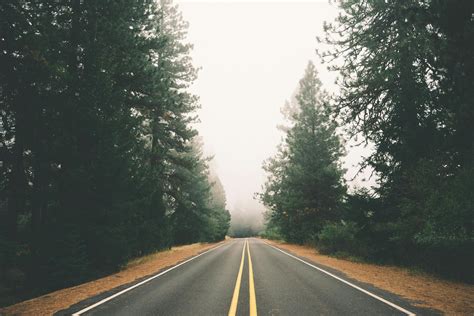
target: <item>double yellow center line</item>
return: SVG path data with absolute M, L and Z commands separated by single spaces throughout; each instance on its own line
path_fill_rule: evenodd
M 235 316 L 236 314 L 241 283 L 245 254 L 245 249 L 247 249 L 248 258 L 249 276 L 249 308 L 250 316 L 257 316 L 257 312 L 255 290 L 253 272 L 252 262 L 250 253 L 248 240 L 246 239 L 244 243 L 244 246 L 242 250 L 242 256 L 239 270 L 230 307 L 229 311 L 228 316 Z

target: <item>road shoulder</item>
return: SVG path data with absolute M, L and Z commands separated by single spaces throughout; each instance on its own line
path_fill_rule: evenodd
M 154 254 L 133 260 L 120 272 L 92 281 L 72 287 L 63 289 L 0 309 L 0 315 L 51 315 L 67 309 L 71 306 L 79 304 L 89 304 L 88 300 L 99 300 L 104 297 L 110 295 L 136 283 L 148 277 L 195 256 L 216 246 L 221 243 L 197 243 L 195 244 L 173 247 L 169 250 L 158 252 Z
M 392 266 L 384 266 L 366 263 L 354 262 L 327 256 L 319 254 L 313 247 L 296 245 L 268 240 L 263 240 L 266 242 L 301 258 L 327 269 L 331 272 L 335 272 L 348 278 L 370 285 L 374 287 L 394 294 L 408 300 L 414 306 L 431 310 L 435 312 L 453 315 L 474 315 L 474 286 L 467 284 L 438 279 L 432 276 L 417 274 L 406 269 Z

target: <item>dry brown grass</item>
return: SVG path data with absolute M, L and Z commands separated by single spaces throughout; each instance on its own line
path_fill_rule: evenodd
M 160 252 L 131 261 L 123 270 L 115 274 L 73 287 L 60 290 L 29 300 L 1 309 L 0 310 L 0 315 L 50 315 L 60 310 L 65 309 L 74 304 L 93 296 L 134 281 L 148 275 L 154 274 L 158 271 L 198 254 L 216 245 L 217 244 L 205 244 L 198 243 L 184 246 L 174 247 L 169 250 Z
M 474 315 L 474 286 L 467 284 L 438 279 L 432 276 L 419 274 L 404 268 L 392 266 L 383 266 L 372 264 L 355 262 L 331 257 L 319 254 L 315 249 L 309 246 L 302 246 L 266 240 L 270 244 L 291 252 L 299 256 L 307 258 L 312 261 L 335 269 L 344 273 L 349 277 L 370 284 L 398 295 L 413 301 L 413 304 L 421 307 L 425 307 L 437 310 L 449 315 Z

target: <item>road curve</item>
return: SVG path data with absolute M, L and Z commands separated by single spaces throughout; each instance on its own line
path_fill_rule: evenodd
M 89 309 L 83 303 L 60 314 L 93 315 L 256 315 L 405 315 L 420 313 L 420 309 L 415 308 L 395 295 L 364 285 L 354 283 L 319 270 L 317 266 L 305 263 L 298 258 L 271 246 L 258 239 L 235 239 L 215 249 L 201 255 L 109 300 L 101 298 L 102 302 Z

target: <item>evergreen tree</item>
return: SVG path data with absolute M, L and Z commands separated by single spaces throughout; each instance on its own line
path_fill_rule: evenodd
M 214 241 L 223 239 L 229 227 L 230 216 L 228 212 L 225 208 L 225 197 L 216 192 L 214 188 L 215 184 L 211 182 L 208 164 L 210 158 L 204 158 L 202 151 L 202 139 L 196 136 L 189 145 L 189 151 L 176 157 L 175 171 L 172 175 L 174 191 L 173 199 L 174 203 L 174 211 L 171 215 L 174 229 L 174 241 L 179 244 L 203 241 Z M 217 177 L 215 179 L 219 181 Z
M 224 188 L 219 178 L 214 170 L 211 165 L 209 168 L 209 175 L 208 180 L 211 186 L 211 195 L 210 200 L 208 206 L 211 211 L 209 217 L 210 222 L 208 226 L 207 239 L 211 241 L 216 241 L 224 239 L 230 227 L 230 222 L 231 216 L 229 212 L 226 208 L 226 197 Z
M 184 218 L 197 221 L 189 237 L 180 242 L 209 241 L 223 238 L 228 227 L 225 223 L 216 231 L 214 208 L 209 206 L 210 190 L 205 159 L 192 149 L 191 140 L 197 133 L 191 126 L 198 100 L 187 89 L 197 75 L 189 56 L 191 46 L 185 43 L 186 25 L 177 8 L 171 1 L 137 0 L 106 1 L 76 0 L 63 1 L 48 0 L 44 1 L 5 1 L 0 3 L 0 204 L 0 287 L 19 289 L 27 296 L 83 281 L 114 270 L 131 258 L 170 246 L 181 228 L 172 216 L 184 209 Z M 8 270 L 26 276 L 24 283 L 7 284 Z
M 283 234 L 288 240 L 295 241 L 300 243 L 315 237 L 325 223 L 336 218 L 345 190 L 342 180 L 343 171 L 340 166 L 339 160 L 342 154 L 342 150 L 339 138 L 336 133 L 336 125 L 330 117 L 329 107 L 326 96 L 321 87 L 314 64 L 309 62 L 304 75 L 299 84 L 299 90 L 296 96 L 298 110 L 293 112 L 293 125 L 289 129 L 277 156 L 269 160 L 264 167 L 269 175 L 261 198 L 265 205 L 271 209 L 271 220 L 279 226 Z
M 372 166 L 379 176 L 379 186 L 376 192 L 378 208 L 372 218 L 377 224 L 372 226 L 372 239 L 378 243 L 378 249 L 384 249 L 383 256 L 410 263 L 420 263 L 435 269 L 448 271 L 454 254 L 462 262 L 472 262 L 473 258 L 468 255 L 468 249 L 472 248 L 474 216 L 472 207 L 473 195 L 465 191 L 473 184 L 467 179 L 472 176 L 473 136 L 474 129 L 466 122 L 473 119 L 472 97 L 474 69 L 472 55 L 474 28 L 472 17 L 474 6 L 472 1 L 458 1 L 454 3 L 433 0 L 427 1 L 412 0 L 400 2 L 340 0 L 342 12 L 334 24 L 326 25 L 327 36 L 325 41 L 333 46 L 332 51 L 320 53 L 324 58 L 341 61 L 332 67 L 341 73 L 341 94 L 336 101 L 339 107 L 339 116 L 348 126 L 353 135 L 361 134 L 376 147 L 373 153 L 363 164 Z M 453 270 L 460 271 L 466 269 L 461 267 Z

